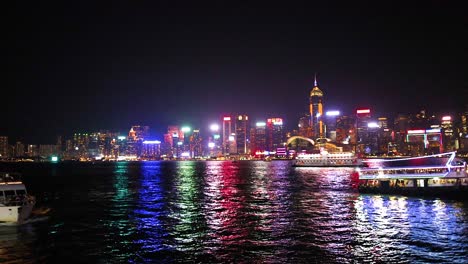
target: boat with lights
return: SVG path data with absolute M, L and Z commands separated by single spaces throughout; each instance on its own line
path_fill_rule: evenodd
M 363 160 L 364 167 L 356 169 L 359 176 L 359 191 L 366 193 L 390 193 L 424 195 L 442 194 L 453 195 L 464 194 L 468 189 L 468 182 L 467 165 L 465 161 L 456 157 L 456 152 L 450 152 L 441 154 L 395 159 L 373 159 Z
M 35 204 L 35 198 L 28 194 L 25 186 L 21 179 L 21 175 L 14 173 L 0 173 L 0 222 L 4 222 L 17 224 L 21 224 L 30 217 L 32 211 Z
M 293 166 L 298 167 L 355 167 L 362 166 L 362 160 L 357 157 L 353 152 L 334 152 L 322 151 L 319 153 L 301 153 L 297 155 L 295 159 L 293 159 Z

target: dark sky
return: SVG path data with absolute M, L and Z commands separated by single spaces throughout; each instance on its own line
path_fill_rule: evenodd
M 377 114 L 391 116 L 424 108 L 435 113 L 457 111 L 468 101 L 468 18 L 463 8 L 447 1 L 423 1 L 417 4 L 378 1 L 378 6 L 352 4 L 347 6 L 317 4 L 265 5 L 212 3 L 168 1 L 157 5 L 155 1 L 111 1 L 104 3 L 69 1 L 58 3 L 43 1 L 12 1 L 4 10 L 8 15 L 3 24 L 4 31 L 6 78 L 3 84 L 2 103 L 6 102 L 1 121 L 0 134 L 31 143 L 53 143 L 57 135 L 70 135 L 74 132 L 104 129 L 126 130 L 133 124 L 149 125 L 159 136 L 169 124 L 189 124 L 203 129 L 226 112 L 246 112 L 254 122 L 272 115 L 284 117 L 289 127 L 296 125 L 298 116 L 307 111 L 308 95 L 313 84 L 314 72 L 318 73 L 319 85 L 325 94 L 325 108 L 350 113 L 357 107 L 368 106 Z

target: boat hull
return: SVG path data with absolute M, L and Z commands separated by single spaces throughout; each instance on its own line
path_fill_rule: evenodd
M 359 192 L 365 194 L 379 194 L 394 195 L 417 196 L 436 196 L 450 198 L 457 198 L 468 199 L 467 195 L 468 191 L 468 186 L 458 186 L 430 187 L 411 187 L 401 188 L 373 187 L 359 186 Z
M 0 206 L 0 222 L 4 222 L 20 224 L 24 223 L 30 216 L 32 212 L 34 205 L 33 203 L 30 203 L 19 206 Z

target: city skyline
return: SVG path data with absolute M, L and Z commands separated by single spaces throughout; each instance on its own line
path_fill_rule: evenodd
M 290 130 L 304 112 L 308 112 L 308 95 L 317 72 L 319 86 L 326 95 L 325 108 L 351 113 L 357 107 L 369 107 L 383 115 L 394 116 L 399 113 L 414 113 L 421 109 L 441 114 L 463 110 L 468 90 L 466 76 L 467 41 L 464 35 L 466 20 L 461 8 L 444 3 L 390 5 L 380 8 L 368 5 L 359 7 L 345 6 L 334 7 L 321 4 L 310 6 L 260 6 L 188 5 L 115 3 L 111 6 L 65 3 L 61 5 L 35 3 L 25 6 L 14 2 L 8 10 L 17 27 L 8 33 L 9 42 L 6 108 L 9 112 L 2 120 L 3 124 L 0 134 L 35 142 L 50 141 L 51 134 L 68 135 L 76 131 L 105 129 L 122 130 L 136 124 L 148 125 L 160 133 L 170 124 L 200 124 L 200 128 L 207 126 L 224 113 L 237 112 L 264 119 L 270 116 L 283 116 Z

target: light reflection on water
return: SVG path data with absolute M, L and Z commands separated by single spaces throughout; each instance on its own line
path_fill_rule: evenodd
M 294 168 L 286 161 L 253 161 L 162 162 L 91 164 L 65 164 L 61 167 L 53 167 L 54 174 L 50 175 L 34 166 L 23 172 L 24 176 L 40 174 L 49 181 L 40 181 L 30 178 L 30 191 L 52 208 L 50 219 L 16 228 L 0 226 L 0 262 L 16 261 L 25 262 L 37 259 L 47 262 L 65 262 L 70 254 L 74 254 L 77 262 L 130 263 L 178 262 L 213 263 L 321 263 L 325 262 L 344 263 L 380 263 L 439 262 L 464 263 L 468 256 L 468 206 L 466 201 L 455 201 L 436 199 L 410 198 L 402 196 L 361 195 L 353 188 L 352 169 Z

